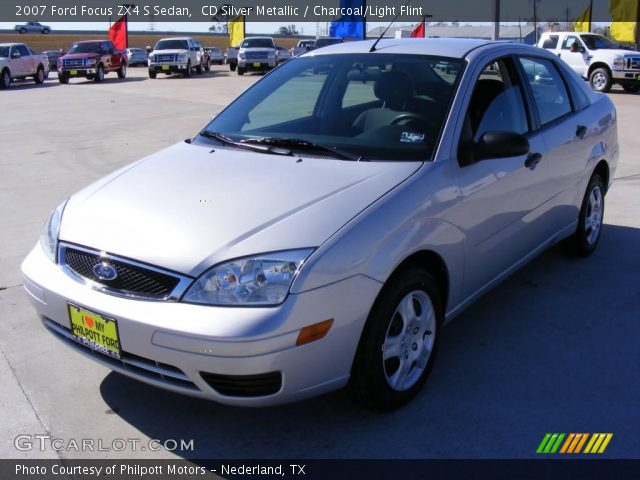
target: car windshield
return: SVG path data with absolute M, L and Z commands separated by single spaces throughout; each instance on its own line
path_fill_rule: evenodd
M 162 50 L 175 50 L 173 49 L 182 50 L 188 50 L 188 44 L 187 40 L 160 40 L 156 45 L 154 49 L 155 51 Z
M 586 45 L 590 50 L 605 49 L 619 49 L 620 47 L 605 37 L 598 35 L 581 35 L 582 39 Z
M 74 45 L 69 49 L 68 53 L 93 53 L 98 54 L 103 52 L 101 43 L 79 43 Z
M 342 42 L 341 39 L 327 38 L 322 38 L 317 40 L 316 39 L 315 46 L 316 48 L 320 48 L 325 47 L 331 45 L 337 44 Z
M 143 49 L 139 48 L 132 48 L 128 50 L 133 53 L 146 53 Z
M 214 132 L 236 142 L 280 145 L 290 147 L 291 154 L 296 151 L 294 142 L 308 151 L 311 144 L 324 148 L 329 147 L 363 160 L 410 160 L 425 161 L 432 158 L 463 64 L 462 60 L 458 59 L 420 55 L 377 54 L 347 54 L 301 58 L 286 63 L 274 70 L 221 112 L 205 129 L 199 139 L 207 142 Z
M 0 57 L 9 57 L 9 47 L 7 46 L 0 46 Z
M 253 38 L 251 39 L 245 39 L 241 44 L 241 48 L 274 48 L 273 40 L 266 38 Z
M 301 41 L 298 46 L 301 47 L 313 47 L 315 43 L 315 41 Z

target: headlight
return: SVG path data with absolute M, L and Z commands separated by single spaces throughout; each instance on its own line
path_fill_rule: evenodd
M 238 54 L 238 58 L 240 59 L 244 59 L 245 58 L 245 54 L 246 53 L 242 52 Z
M 275 60 L 276 56 L 275 52 L 272 52 L 272 51 L 268 53 L 268 56 L 269 60 Z
M 55 262 L 58 242 L 58 236 L 62 217 L 64 209 L 67 203 L 68 199 L 66 199 L 54 209 L 43 226 L 40 237 L 40 244 L 47 255 L 51 260 Z
M 616 56 L 613 61 L 613 69 L 616 70 L 621 70 L 625 69 L 626 65 L 625 58 L 624 56 Z
M 95 59 L 87 59 L 86 61 L 86 65 L 88 66 L 92 66 L 96 64 L 97 60 Z
M 178 61 L 181 62 L 186 62 L 188 59 L 188 54 L 179 54 L 178 57 Z
M 295 278 L 302 265 L 314 249 L 301 249 L 253 256 L 229 261 L 218 265 L 205 272 L 190 288 L 184 296 L 183 301 L 188 302 L 212 305 L 278 305 L 284 301 Z

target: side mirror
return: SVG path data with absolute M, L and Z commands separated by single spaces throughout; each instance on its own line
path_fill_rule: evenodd
M 470 142 L 462 147 L 459 153 L 459 158 L 460 162 L 463 166 L 470 165 L 479 161 L 522 156 L 526 154 L 530 151 L 530 146 L 527 138 L 520 134 L 512 132 L 499 131 L 487 132 L 482 135 L 478 142 Z
M 147 46 L 146 49 L 146 51 L 149 55 L 153 50 L 151 46 Z

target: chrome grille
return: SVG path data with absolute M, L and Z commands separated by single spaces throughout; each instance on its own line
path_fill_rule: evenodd
M 245 53 L 245 57 L 247 61 L 259 61 L 266 62 L 268 59 L 268 53 L 266 52 L 252 52 L 250 51 Z
M 640 57 L 634 57 L 632 58 L 628 58 L 627 61 L 627 69 L 632 70 L 640 70 Z
M 74 274 L 103 288 L 106 293 L 118 294 L 124 296 L 158 300 L 177 299 L 189 283 L 191 279 L 125 259 L 104 254 L 80 247 L 68 245 L 62 245 L 60 251 L 60 263 Z M 94 272 L 94 267 L 98 264 L 106 262 L 116 270 L 117 276 L 111 280 L 105 280 L 98 277 Z
M 176 55 L 160 54 L 156 54 L 155 57 L 155 62 L 162 63 L 176 62 Z
M 65 59 L 64 62 L 65 67 L 80 67 L 84 66 L 84 59 Z

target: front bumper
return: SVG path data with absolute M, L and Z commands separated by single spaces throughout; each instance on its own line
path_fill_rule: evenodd
M 75 77 L 85 77 L 97 74 L 95 68 L 89 68 L 83 67 L 81 68 L 70 68 L 58 69 L 58 76 Z
M 183 72 L 187 70 L 187 64 L 149 64 L 149 70 L 154 71 L 157 73 L 172 73 Z
M 99 292 L 73 279 L 47 257 L 37 244 L 22 264 L 25 290 L 48 330 L 82 353 L 116 371 L 158 387 L 227 404 L 246 406 L 264 406 L 292 402 L 343 387 L 348 381 L 351 366 L 366 317 L 381 287 L 380 283 L 363 276 L 352 277 L 327 286 L 299 294 L 291 294 L 281 306 L 268 308 L 248 307 L 214 307 L 171 302 L 144 301 L 118 297 Z M 92 351 L 70 339 L 70 326 L 68 302 L 117 320 L 123 358 L 119 361 Z M 204 378 L 222 377 L 225 382 L 256 378 L 259 383 L 278 374 L 279 387 L 277 392 L 259 396 L 222 393 L 220 388 Z M 306 345 L 295 346 L 301 328 L 332 318 L 334 322 L 326 337 Z
M 259 70 L 261 71 L 273 68 L 276 66 L 276 61 L 270 62 L 252 62 L 244 60 L 238 60 L 238 67 L 248 70 Z
M 640 71 L 635 70 L 631 71 L 625 70 L 612 70 L 612 76 L 615 81 L 621 81 L 627 83 L 633 83 L 640 82 Z

